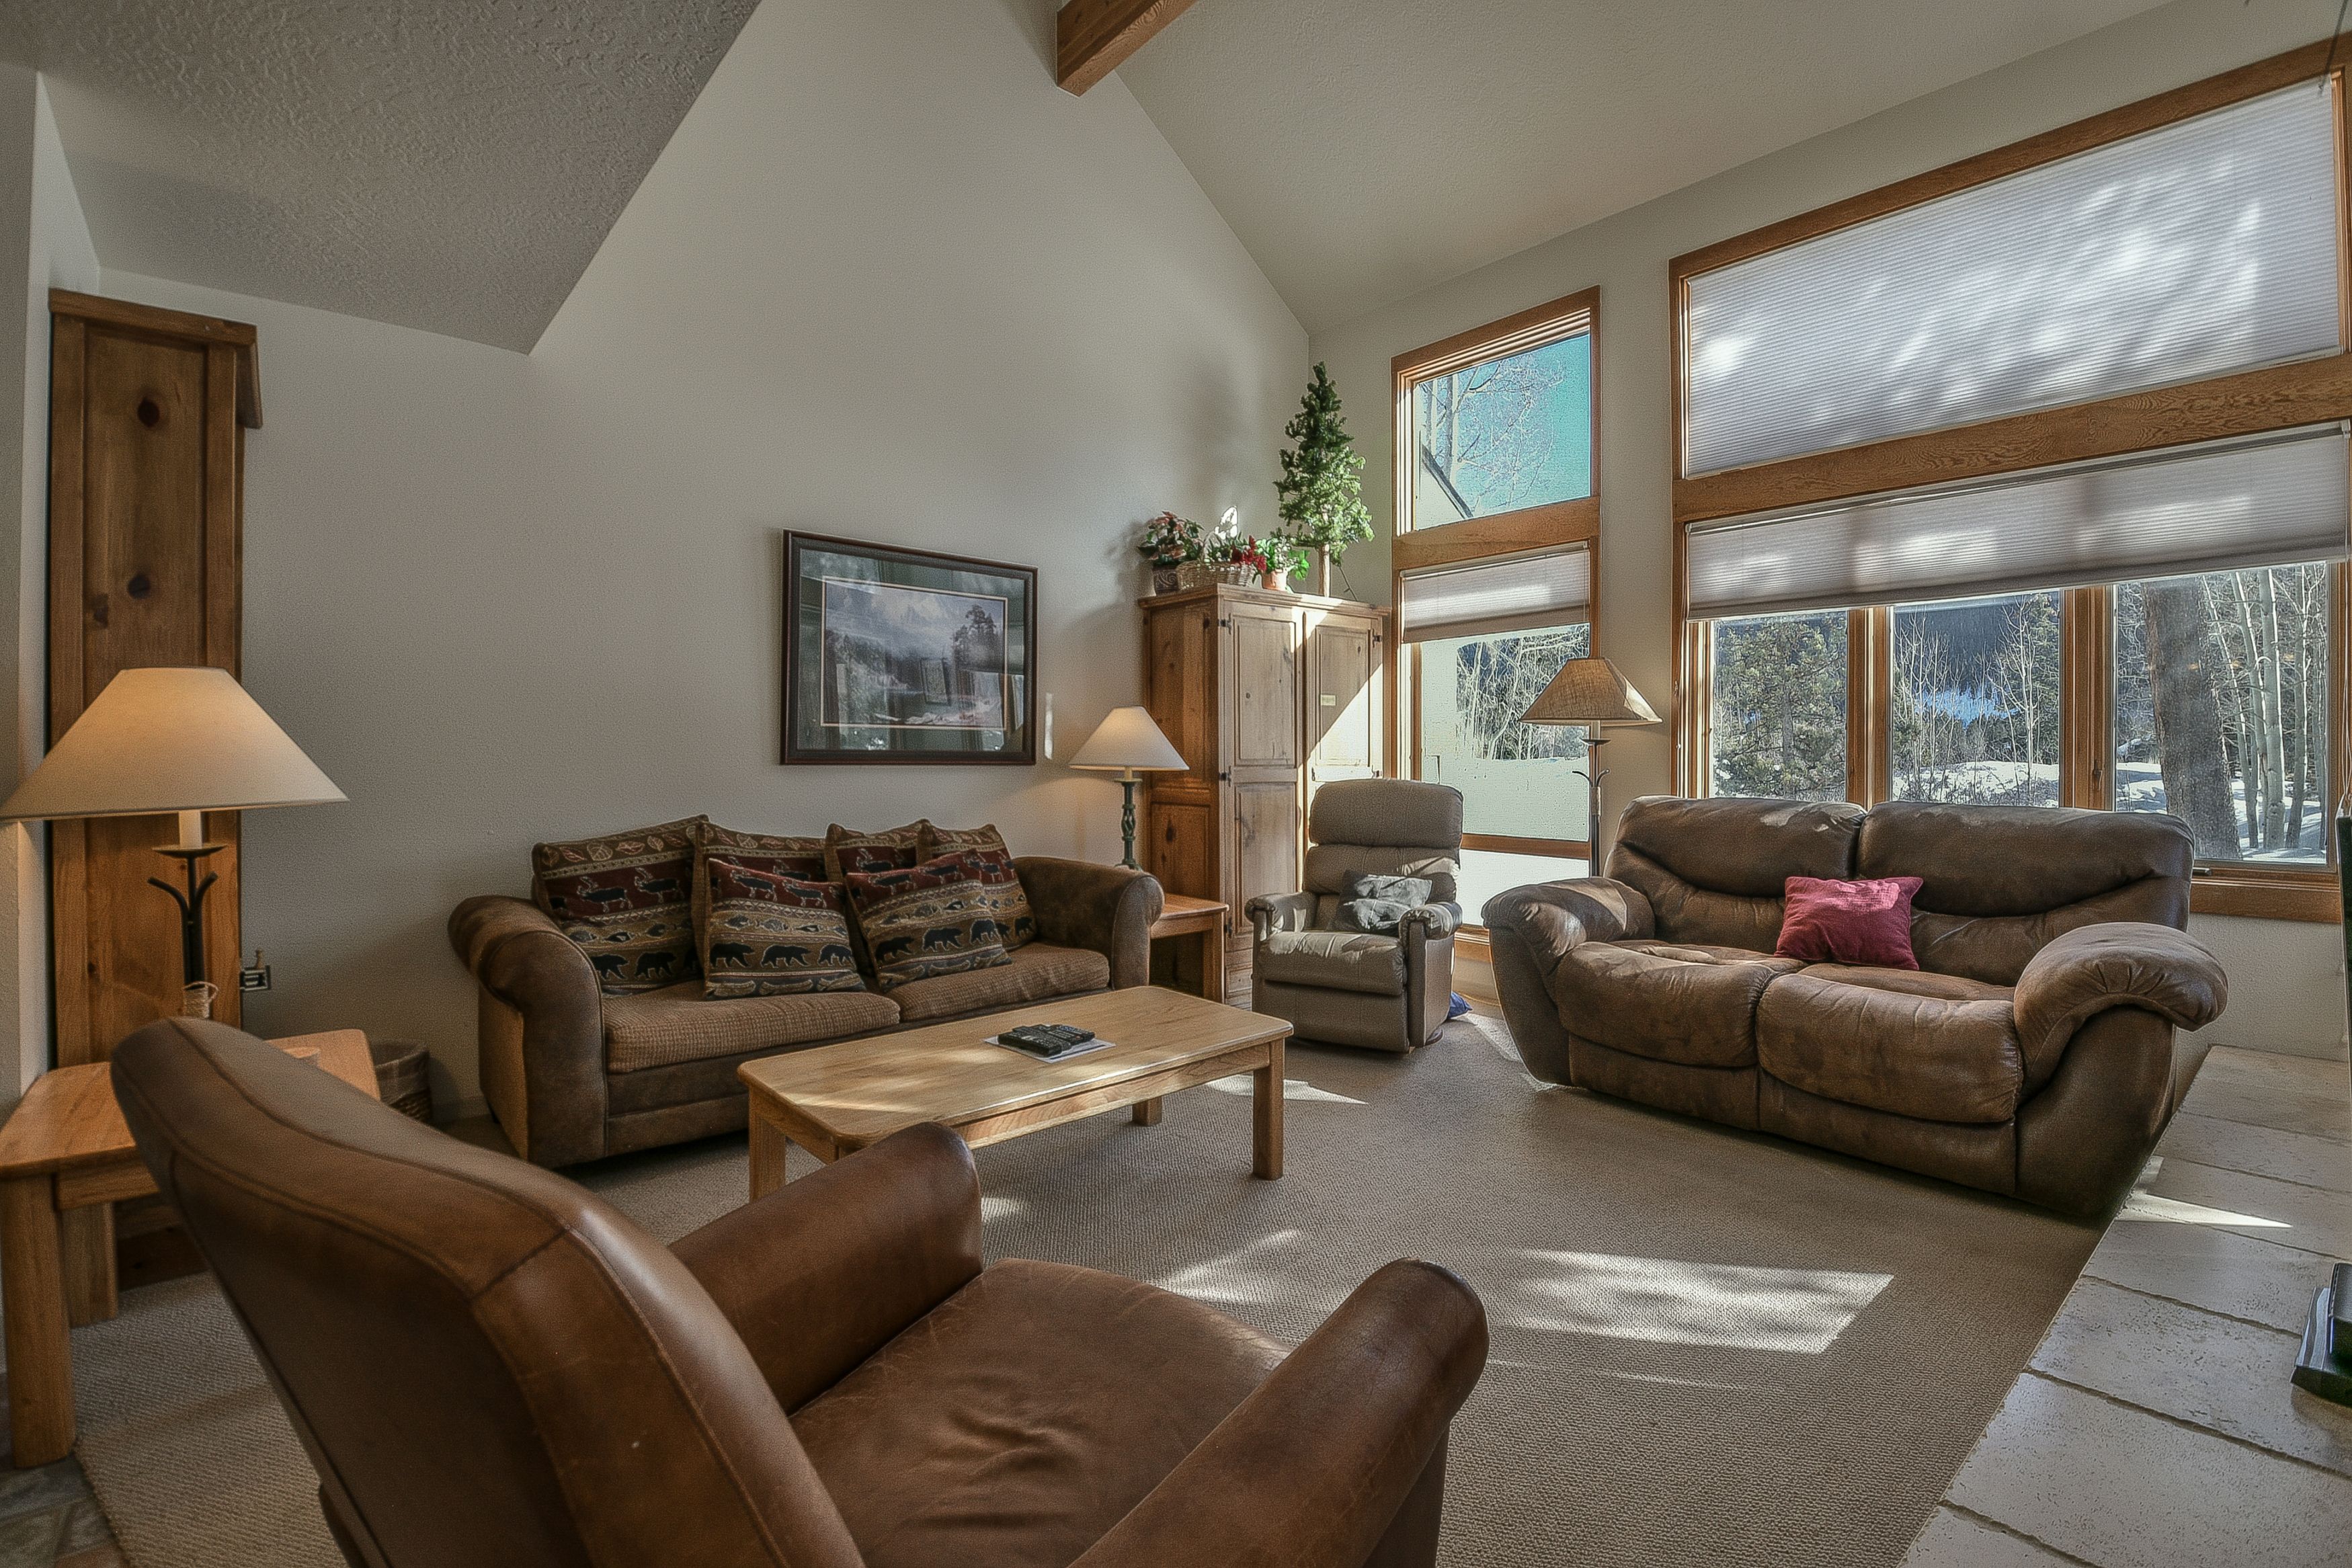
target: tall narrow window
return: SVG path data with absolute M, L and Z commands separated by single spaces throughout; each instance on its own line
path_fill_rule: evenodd
M 2061 594 L 2042 591 L 1945 603 L 1899 606 L 1893 612 L 1890 711 L 1891 793 L 1896 799 L 1977 804 L 2054 805 L 2059 800 L 2062 713 Z
M 1842 612 L 1718 620 L 1712 627 L 1710 775 L 1714 794 L 1838 800 L 1847 797 L 1847 615 Z

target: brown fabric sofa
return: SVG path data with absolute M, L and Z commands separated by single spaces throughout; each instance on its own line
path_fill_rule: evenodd
M 489 1107 L 518 1152 L 533 1163 L 552 1167 L 740 1129 L 748 1124 L 747 1095 L 735 1072 L 741 1062 L 794 1049 L 950 1020 L 1034 1002 L 1149 983 L 1149 929 L 1163 906 L 1160 884 L 1141 871 L 1051 857 L 1016 857 L 1014 863 L 1040 927 L 1040 938 L 1013 950 L 1009 965 L 914 981 L 886 995 L 877 989 L 709 1000 L 700 978 L 638 995 L 604 994 L 585 954 L 547 914 L 527 899 L 495 895 L 468 898 L 451 914 L 448 934 L 456 952 L 478 981 L 478 1069 Z
M 1403 1053 L 1430 1041 L 1446 1020 L 1452 991 L 1454 937 L 1463 914 L 1455 898 L 1463 820 L 1463 797 L 1451 787 L 1415 780 L 1368 779 L 1328 782 L 1318 790 L 1311 804 L 1301 891 L 1252 898 L 1244 911 L 1254 926 L 1253 1010 L 1286 1019 L 1298 1038 Z M 1429 903 L 1404 911 L 1395 936 L 1339 929 L 1334 926 L 1348 879 L 1356 873 L 1410 877 L 1432 883 Z
M 114 1055 L 114 1086 L 142 1158 L 220 1281 L 317 1473 L 326 1521 L 352 1568 L 901 1568 L 939 1563 L 1423 1568 L 1435 1562 L 1449 1424 L 1484 1368 L 1487 1328 L 1478 1298 L 1456 1278 L 1427 1263 L 1397 1261 L 1370 1277 L 1293 1352 L 1205 1306 L 1142 1282 L 1055 1262 L 982 1261 L 980 1194 L 971 1153 L 946 1129 L 919 1126 L 733 1211 L 667 1248 L 579 1186 L 415 1124 L 329 1075 L 217 1022 L 169 1019 L 131 1034 Z
M 1811 1143 L 2076 1214 L 2101 1212 L 2126 1191 L 2201 1062 L 2205 1048 L 2175 1031 L 2209 1024 L 2226 1004 L 2226 978 L 2212 955 L 2185 934 L 2193 842 L 2180 821 L 2166 815 L 1895 802 L 1874 808 L 1771 800 L 1645 798 L 1626 810 L 1605 876 L 1517 888 L 1486 904 L 1497 988 L 1526 1065 L 1541 1078 Z M 1775 958 L 1787 876 L 1922 878 L 1911 926 L 1918 972 Z

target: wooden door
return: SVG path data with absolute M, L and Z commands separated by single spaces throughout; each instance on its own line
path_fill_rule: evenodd
M 209 665 L 239 671 L 243 424 L 259 423 L 251 326 L 53 291 L 49 577 L 49 741 L 53 745 L 119 671 L 134 667 Z M 180 865 L 154 852 L 177 841 L 172 817 L 57 821 L 51 831 L 52 932 L 58 1063 L 102 1060 L 123 1036 L 155 1018 L 179 1013 L 183 974 L 177 906 L 147 879 L 174 880 Z M 204 866 L 219 876 L 205 904 L 208 977 L 220 988 L 213 1016 L 239 1022 L 238 817 L 213 812 L 205 820 L 208 839 L 230 845 Z
M 1313 624 L 1307 640 L 1307 675 L 1302 712 L 1307 756 L 1305 789 L 1310 807 L 1314 791 L 1325 781 L 1381 776 L 1384 749 L 1384 622 L 1378 617 L 1309 612 Z
M 1251 897 L 1294 891 L 1299 886 L 1301 851 L 1299 695 L 1300 612 L 1286 604 L 1253 602 L 1235 598 L 1223 603 L 1228 765 L 1223 810 L 1227 844 L 1223 898 L 1233 912 L 1228 946 L 1228 992 L 1246 992 L 1252 953 L 1252 932 L 1244 912 Z
M 1187 772 L 1148 774 L 1139 813 L 1138 860 L 1170 892 L 1216 899 L 1221 883 L 1216 822 L 1222 758 L 1219 718 L 1217 604 L 1213 595 L 1172 604 L 1146 606 L 1145 669 L 1146 706 L 1153 719 L 1188 764 Z

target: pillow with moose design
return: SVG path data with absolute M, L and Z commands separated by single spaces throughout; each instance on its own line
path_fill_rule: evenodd
M 588 956 L 604 992 L 619 995 L 653 990 L 694 977 L 698 971 L 692 885 L 696 848 L 705 819 L 698 817 L 583 841 L 537 844 L 533 850 L 533 899 Z

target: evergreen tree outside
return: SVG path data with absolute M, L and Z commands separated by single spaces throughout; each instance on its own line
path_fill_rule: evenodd
M 1374 529 L 1361 491 L 1362 457 L 1355 452 L 1342 419 L 1340 399 L 1324 364 L 1318 362 L 1299 412 L 1285 427 L 1285 436 L 1297 444 L 1279 455 L 1282 476 L 1277 482 L 1278 511 L 1285 523 L 1282 537 L 1305 547 L 1338 556 L 1350 545 L 1370 539 Z
M 1847 618 L 1843 611 L 1720 621 L 1714 625 L 1711 785 L 1716 795 L 1843 800 L 1846 795 L 1846 695 Z

